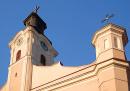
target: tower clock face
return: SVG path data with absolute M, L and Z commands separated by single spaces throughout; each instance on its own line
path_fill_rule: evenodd
M 18 46 L 19 46 L 23 43 L 23 39 L 22 36 L 19 40 L 18 38 L 17 45 Z
M 48 51 L 48 47 L 46 45 L 43 41 L 40 41 L 41 47 L 46 51 Z

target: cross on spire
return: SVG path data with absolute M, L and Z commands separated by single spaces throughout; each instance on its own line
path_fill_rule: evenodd
M 36 5 L 34 12 L 37 13 L 40 7 L 41 6 L 38 6 Z
M 113 17 L 114 17 L 114 14 L 109 15 L 108 13 L 105 18 L 101 21 L 102 23 L 107 22 Z

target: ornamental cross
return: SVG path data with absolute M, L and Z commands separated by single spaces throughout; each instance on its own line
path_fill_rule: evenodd
M 37 13 L 40 7 L 41 6 L 36 6 L 34 12 Z
M 109 15 L 108 13 L 105 18 L 101 21 L 102 23 L 106 22 L 110 22 L 109 21 L 113 16 L 114 18 L 114 14 Z

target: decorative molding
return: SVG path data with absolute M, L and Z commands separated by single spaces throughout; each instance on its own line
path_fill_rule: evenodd
M 107 67 L 111 65 L 117 65 L 123 67 L 128 67 L 128 66 L 127 62 L 121 61 L 123 60 L 113 59 L 109 59 L 109 60 L 99 63 L 91 65 L 87 67 L 81 69 L 70 74 L 66 75 L 62 77 L 49 82 L 41 85 L 37 87 L 32 88 L 31 90 L 33 91 L 38 90 L 36 91 L 41 91 L 41 89 L 52 89 L 47 91 L 53 91 L 53 89 L 56 89 L 67 86 L 71 84 L 74 84 L 81 81 L 88 79 L 92 77 L 97 76 L 97 75 L 101 69 L 104 69 L 102 68 Z M 89 68 L 91 67 L 95 67 L 91 69 L 93 70 L 91 70 L 87 72 L 83 72 L 83 73 L 76 76 L 73 76 L 72 77 L 72 75 L 85 70 Z M 103 65 L 102 67 L 98 67 L 101 65 Z M 90 74 L 92 75 L 88 76 L 89 72 Z M 105 65 L 102 64 L 106 63 L 105 64 Z M 71 76 L 71 78 L 68 77 Z M 65 80 L 62 80 L 63 79 Z

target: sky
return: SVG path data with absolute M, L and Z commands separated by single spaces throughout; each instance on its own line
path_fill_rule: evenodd
M 15 35 L 15 34 L 26 27 L 23 24 L 23 20 L 33 11 L 36 5 L 37 5 L 41 6 L 38 12 L 39 16 L 47 23 L 47 27 L 48 27 L 45 32 L 45 35 L 52 41 L 54 48 L 58 51 L 59 55 L 57 56 L 56 60 L 61 61 L 64 65 L 65 66 L 77 66 L 86 65 L 93 62 L 95 59 L 95 48 L 91 45 L 92 37 L 96 31 L 103 27 L 106 23 L 101 23 L 101 21 L 106 15 L 107 14 L 111 14 L 113 13 L 115 15 L 109 22 L 119 25 L 127 29 L 127 33 L 129 38 L 130 36 L 130 10 L 129 12 L 130 6 L 130 0 L 12 0 L 0 0 L 0 52 L 0 86 L 1 86 L 6 82 L 8 73 L 8 68 L 10 60 L 10 48 L 9 50 L 8 44 Z M 130 60 L 130 43 L 128 43 L 125 48 L 128 60 Z

